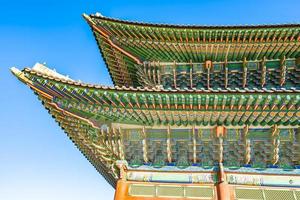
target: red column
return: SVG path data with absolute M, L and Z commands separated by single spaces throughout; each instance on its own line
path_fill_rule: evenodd
M 125 200 L 127 199 L 128 189 L 128 184 L 126 184 L 126 181 L 122 180 L 118 180 L 115 193 L 114 200 Z
M 221 163 L 219 163 L 219 171 L 218 173 L 219 181 L 217 185 L 217 188 L 218 200 L 230 200 L 231 198 L 230 188 L 229 187 L 226 181 L 225 172 L 224 174 L 223 164 Z

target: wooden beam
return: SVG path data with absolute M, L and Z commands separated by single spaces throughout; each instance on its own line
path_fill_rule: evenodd
M 193 64 L 191 59 L 190 61 L 190 68 L 189 72 L 190 78 L 189 76 L 190 80 L 190 88 L 193 88 Z
M 193 110 L 193 96 L 191 95 L 189 95 L 189 100 L 190 110 Z
M 174 60 L 173 71 L 173 78 L 174 84 L 174 88 L 177 88 L 176 78 L 177 80 L 176 71 L 176 63 Z
M 267 71 L 266 66 L 266 59 L 265 56 L 261 62 L 261 87 L 265 87 L 264 86 L 266 83 L 266 69 Z
M 161 86 L 161 78 L 160 69 L 160 65 L 159 63 L 159 68 L 157 69 L 157 73 L 158 85 Z
M 210 86 L 210 71 L 212 67 L 212 61 L 208 60 L 206 61 L 205 62 L 205 67 L 207 70 L 207 87 L 209 90 Z
M 217 126 L 216 129 L 216 136 L 219 142 L 219 163 L 222 163 L 223 161 L 223 138 L 225 135 L 225 127 L 221 126 Z
M 250 126 L 246 125 L 243 130 L 243 136 L 245 144 L 245 164 L 249 164 L 251 160 L 251 144 L 250 139 L 247 138 L 247 136 L 249 132 L 249 127 Z
M 286 68 L 287 70 L 286 66 L 286 62 L 285 55 L 280 61 L 280 86 L 283 86 L 285 82 L 286 76 Z
M 196 152 L 197 154 L 196 138 L 195 127 L 193 124 L 192 129 L 193 143 L 193 162 L 194 164 L 197 163 L 197 156 Z
M 278 164 L 279 158 L 279 151 L 280 141 L 278 135 L 279 137 L 279 132 L 278 127 L 279 126 L 275 125 L 272 127 L 272 131 L 273 147 L 273 152 L 272 163 L 274 166 L 277 162 Z
M 167 158 L 169 163 L 173 162 L 172 161 L 172 157 L 171 153 L 172 155 L 171 148 L 171 133 L 170 126 L 168 126 L 167 131 Z
M 224 64 L 225 76 L 225 80 L 224 78 L 225 82 L 225 87 L 227 90 L 228 84 L 228 70 L 227 59 L 226 59 Z
M 248 70 L 247 66 L 247 62 L 246 57 L 244 57 L 243 64 L 243 86 L 245 89 L 247 82 L 247 70 Z
M 223 163 L 223 149 L 224 151 L 223 144 L 223 136 L 221 137 L 219 137 L 219 163 Z
M 144 126 L 142 129 L 143 141 L 142 139 L 143 149 L 143 158 L 145 163 L 148 163 L 148 157 L 147 146 L 147 142 L 146 137 L 147 139 L 145 128 Z
M 119 155 L 118 156 L 120 159 L 121 154 L 119 147 L 117 138 L 116 129 L 113 127 L 111 128 L 112 130 L 110 134 L 111 136 L 112 134 L 111 139 L 111 140 L 113 148 L 113 152 L 114 152 Z

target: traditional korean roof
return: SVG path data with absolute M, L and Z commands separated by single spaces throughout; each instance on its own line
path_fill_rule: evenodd
M 127 160 L 129 164 L 135 167 L 142 165 L 144 161 L 153 167 L 162 167 L 167 164 L 166 159 L 174 167 L 182 168 L 194 164 L 212 169 L 214 164 L 223 161 L 226 166 L 240 167 L 249 164 L 256 168 L 264 168 L 275 163 L 284 168 L 293 169 L 299 166 L 299 132 L 300 116 L 299 107 L 300 91 L 294 88 L 288 89 L 248 89 L 224 90 L 220 89 L 186 90 L 170 90 L 158 88 L 108 87 L 81 83 L 59 74 L 38 63 L 32 69 L 26 68 L 21 71 L 12 67 L 13 74 L 30 87 L 42 102 L 45 107 L 79 149 L 113 187 L 120 176 L 116 164 L 116 160 Z M 223 125 L 228 132 L 224 138 L 216 137 L 213 129 L 214 125 Z M 188 161 L 184 155 L 171 153 L 171 149 L 176 147 L 189 154 Z M 148 151 L 144 150 L 141 136 L 147 138 Z M 156 151 L 161 149 L 167 157 L 159 157 Z M 273 151 L 273 147 L 279 149 L 279 141 L 281 142 L 280 151 Z M 193 151 L 184 148 L 193 146 Z M 170 141 L 165 148 L 166 139 Z M 126 128 L 132 126 L 133 130 Z M 231 153 L 233 148 L 235 153 Z
M 187 26 L 143 23 L 131 22 L 109 18 L 96 14 L 98 15 L 83 15 L 91 27 L 99 47 L 115 85 L 122 86 L 144 86 L 143 82 L 139 81 L 138 69 L 146 64 L 151 63 L 156 66 L 154 74 L 158 71 L 158 73 L 166 66 L 180 66 L 184 65 L 193 66 L 199 66 L 208 61 L 212 62 L 208 73 L 214 74 L 213 70 L 213 66 L 228 74 L 233 81 L 239 80 L 235 76 L 240 72 L 247 75 L 247 69 L 261 71 L 262 77 L 259 82 L 260 87 L 265 87 L 266 81 L 264 75 L 270 71 L 278 69 L 278 75 L 274 74 L 274 76 L 278 76 L 278 86 L 284 86 L 286 67 L 285 62 L 289 60 L 296 60 L 299 55 L 300 33 L 300 24 L 294 24 L 270 25 L 246 26 Z M 242 87 L 253 87 L 252 83 L 246 83 L 245 80 L 254 81 L 255 78 L 248 77 L 244 75 L 240 82 Z M 191 67 L 192 73 L 196 73 L 197 71 L 195 67 Z M 252 63 L 258 63 L 255 70 Z M 299 77 L 299 70 L 296 70 L 296 77 Z M 269 63 L 278 61 L 278 64 L 273 65 Z M 224 81 L 224 88 L 229 87 Z M 202 70 L 197 70 L 205 72 L 207 66 Z M 214 87 L 213 83 L 207 87 Z M 274 67 L 269 67 L 267 63 L 268 63 Z M 291 87 L 288 83 L 287 87 Z

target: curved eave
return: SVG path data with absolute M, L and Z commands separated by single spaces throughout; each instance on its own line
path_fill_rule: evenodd
M 89 22 L 88 24 L 90 27 L 93 33 L 94 39 L 96 41 L 98 49 L 104 62 L 109 74 L 112 81 L 114 85 L 116 85 L 116 81 L 115 81 L 113 76 L 111 72 L 111 70 L 106 59 L 98 41 L 94 30 L 93 29 L 92 25 Z M 87 21 L 85 14 L 83 14 L 84 19 L 86 19 Z
M 49 109 L 51 108 L 45 105 L 45 101 L 41 99 L 41 100 L 45 107 L 59 125 L 61 128 L 67 135 L 76 147 L 84 156 L 93 166 L 104 178 L 111 186 L 115 188 L 116 186 L 116 181 L 113 177 L 113 176 L 106 171 L 110 169 L 108 169 L 98 160 L 94 156 L 90 149 L 87 148 L 82 146 L 83 145 L 76 141 L 75 142 L 75 138 L 69 132 L 65 130 L 67 128 L 63 126 L 62 125 L 62 121 L 60 120 L 59 119 L 57 115 L 53 114 L 51 114 L 51 109 L 52 109 L 56 110 L 59 114 L 59 111 L 52 107 L 53 108 Z M 64 113 L 62 114 L 66 115 L 68 114 Z
M 69 113 L 64 111 L 62 113 L 58 108 L 58 107 L 52 105 L 51 102 L 53 98 L 54 97 L 49 94 L 45 93 L 42 91 L 38 89 L 33 86 L 33 82 L 29 79 L 28 79 L 24 73 L 25 70 L 21 71 L 14 67 L 10 68 L 14 76 L 15 76 L 22 82 L 27 85 L 33 90 L 35 95 L 37 95 L 39 100 L 40 100 L 45 108 L 48 112 L 55 120 L 63 131 L 64 131 L 76 147 L 93 166 L 104 178 L 111 186 L 115 188 L 116 186 L 116 179 L 109 173 L 107 172 L 111 169 L 109 169 L 94 156 L 93 152 L 82 144 L 76 140 L 72 133 L 66 130 L 68 127 L 63 125 L 63 120 L 60 119 L 60 115 L 62 116 L 66 116 L 70 118 L 74 118 L 75 115 L 73 115 Z M 85 123 L 88 121 L 83 119 L 83 123 Z

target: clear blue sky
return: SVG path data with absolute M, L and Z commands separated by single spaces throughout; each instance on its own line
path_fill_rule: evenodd
M 238 0 L 198 1 L 156 0 L 151 1 L 81 0 L 0 0 L 0 137 L 0 199 L 7 200 L 83 200 L 99 200 L 112 199 L 114 191 L 75 147 L 46 111 L 33 93 L 10 74 L 9 68 L 13 66 L 20 68 L 31 66 L 36 62 L 45 62 L 59 72 L 68 75 L 72 78 L 92 83 L 111 84 L 110 78 L 97 48 L 96 43 L 88 26 L 81 16 L 82 12 L 89 13 L 100 12 L 104 15 L 123 19 L 149 22 L 187 24 L 260 24 L 300 22 L 300 0 L 270 1 L 256 0 L 246 1 Z

